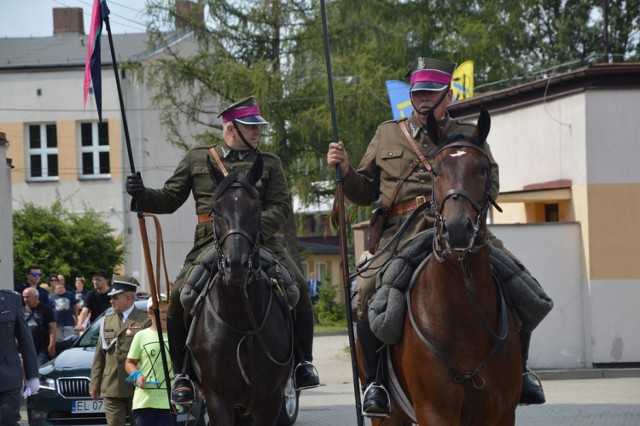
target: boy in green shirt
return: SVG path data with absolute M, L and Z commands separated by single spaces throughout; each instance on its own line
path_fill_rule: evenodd
M 125 363 L 125 370 L 130 375 L 126 378 L 136 387 L 133 398 L 133 412 L 137 426 L 172 426 L 170 407 L 167 394 L 166 383 L 160 351 L 156 321 L 151 298 L 147 301 L 148 313 L 152 323 L 150 327 L 135 334 Z M 168 307 L 166 296 L 161 295 L 161 301 L 158 305 L 165 349 L 166 357 L 169 364 L 169 374 L 172 375 L 166 327 L 166 323 Z

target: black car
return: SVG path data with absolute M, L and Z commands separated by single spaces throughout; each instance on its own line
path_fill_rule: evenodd
M 104 314 L 94 321 L 82 336 L 54 359 L 40 367 L 40 391 L 27 399 L 27 409 L 30 426 L 71 425 L 101 425 L 106 423 L 102 399 L 94 401 L 89 396 L 89 387 L 91 372 L 95 349 L 98 340 L 100 327 Z M 200 425 L 205 423 L 204 404 L 199 400 L 192 408 L 190 415 L 183 409 L 178 415 L 178 425 Z M 147 311 L 146 300 L 135 301 L 137 309 Z

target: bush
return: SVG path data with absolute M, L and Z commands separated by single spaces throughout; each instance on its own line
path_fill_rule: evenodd
M 341 326 L 346 325 L 346 314 L 345 307 L 337 302 L 336 303 L 337 288 L 332 285 L 330 281 L 324 281 L 318 290 L 319 300 L 314 306 L 317 317 L 320 324 L 328 326 Z
M 113 237 L 114 230 L 93 211 L 88 211 L 82 215 L 65 211 L 60 201 L 56 201 L 49 209 L 36 206 L 32 203 L 25 203 L 22 210 L 15 211 L 13 215 L 14 247 L 14 282 L 17 286 L 25 281 L 25 269 L 33 264 L 38 265 L 44 274 L 42 282 L 46 282 L 48 275 L 52 273 L 58 273 L 69 277 L 84 276 L 97 269 L 103 269 L 110 273 L 117 266 L 122 264 L 124 251 L 121 237 Z M 87 285 L 91 282 L 91 277 L 87 277 Z M 73 281 L 66 283 L 72 285 Z

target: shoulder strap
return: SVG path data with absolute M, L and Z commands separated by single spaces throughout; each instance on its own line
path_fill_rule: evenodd
M 224 165 L 220 157 L 215 149 L 215 147 L 210 147 L 209 149 L 213 156 L 220 169 L 225 177 L 229 174 Z
M 431 166 L 428 160 L 420 150 L 416 144 L 414 139 L 409 133 L 405 125 L 404 125 L 402 121 L 397 123 L 398 124 L 404 135 L 410 144 L 412 148 L 417 155 L 420 161 L 425 166 L 426 170 L 430 171 L 432 167 Z M 404 120 L 407 121 L 409 120 Z

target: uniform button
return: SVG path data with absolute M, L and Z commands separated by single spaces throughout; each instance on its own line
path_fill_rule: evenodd
M 423 183 L 424 185 L 425 181 L 424 179 L 420 179 L 419 181 L 422 185 Z
M 425 144 L 422 144 L 423 149 L 424 148 L 428 147 L 428 143 L 423 143 Z
M 420 172 L 425 172 L 425 169 L 424 168 L 420 168 L 419 171 Z
M 389 155 L 390 157 L 394 155 L 393 154 L 392 152 L 389 152 Z

